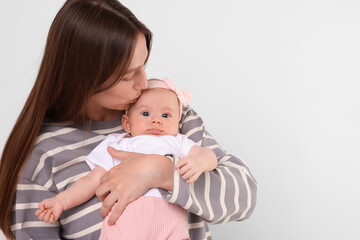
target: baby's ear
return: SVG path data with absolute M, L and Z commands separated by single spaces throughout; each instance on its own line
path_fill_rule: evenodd
M 122 124 L 123 128 L 125 131 L 126 132 L 130 134 L 131 133 L 130 130 L 128 115 L 127 114 L 123 114 L 122 117 Z

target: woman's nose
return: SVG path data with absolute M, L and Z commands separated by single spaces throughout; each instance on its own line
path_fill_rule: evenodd
M 145 89 L 147 89 L 148 85 L 147 78 L 144 68 L 141 68 L 138 73 L 137 76 L 137 78 L 135 80 L 134 87 L 136 90 L 140 90 L 141 91 Z

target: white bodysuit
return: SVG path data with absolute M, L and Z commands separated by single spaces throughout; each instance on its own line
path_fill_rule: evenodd
M 109 218 L 109 214 L 103 224 L 102 231 L 99 239 L 181 239 L 188 239 L 189 236 L 188 231 L 187 214 L 185 210 L 178 206 L 165 201 L 162 197 L 161 191 L 157 188 L 152 188 L 141 197 L 128 205 L 114 226 L 109 226 L 105 221 Z M 176 136 L 164 135 L 160 136 L 148 135 L 143 135 L 132 137 L 125 133 L 123 134 L 110 134 L 86 157 L 86 161 L 92 170 L 96 166 L 100 166 L 108 171 L 113 167 L 121 163 L 121 161 L 112 157 L 108 152 L 106 148 L 110 146 L 118 150 L 148 154 L 160 154 L 158 155 L 173 154 L 182 157 L 187 156 L 190 150 L 196 143 L 189 139 L 184 135 L 179 134 Z

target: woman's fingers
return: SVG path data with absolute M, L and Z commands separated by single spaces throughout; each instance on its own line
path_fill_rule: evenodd
M 96 194 L 103 202 L 101 210 L 101 215 L 104 217 L 112 210 L 109 220 L 110 225 L 115 223 L 128 204 L 141 196 L 152 187 L 162 187 L 165 189 L 171 189 L 172 183 L 172 170 L 173 166 L 168 157 L 156 155 L 149 155 L 120 151 L 109 148 L 108 150 L 111 155 L 123 161 L 106 173 L 101 180 L 101 185 L 96 189 Z M 116 203 L 115 207 L 112 206 Z
M 107 195 L 111 193 L 107 190 L 106 191 L 106 186 L 100 185 L 96 190 L 95 194 L 100 200 L 101 201 L 103 202 Z
M 111 209 L 117 201 L 118 200 L 116 196 L 116 192 L 112 192 L 104 196 L 103 197 L 103 203 L 100 212 L 102 217 L 104 217 L 109 213 Z
M 106 197 L 111 193 L 113 189 L 113 185 L 111 181 L 112 177 L 110 172 L 108 172 L 100 179 L 101 185 L 96 189 L 95 193 L 98 198 L 103 202 Z
M 113 157 L 118 159 L 122 161 L 126 161 L 129 156 L 129 154 L 130 152 L 119 150 L 117 150 L 111 147 L 108 147 L 107 149 L 111 156 L 113 156 Z
M 117 150 L 111 147 L 108 147 L 107 149 L 110 155 L 122 161 L 123 162 L 133 159 L 138 158 L 144 157 L 145 155 L 140 153 L 124 151 L 120 150 Z
M 121 215 L 126 207 L 128 203 L 123 198 L 123 200 L 118 202 L 113 208 L 109 219 L 108 221 L 108 225 L 113 225 Z

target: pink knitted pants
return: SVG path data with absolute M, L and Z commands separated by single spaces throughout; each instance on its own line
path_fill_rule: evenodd
M 168 202 L 161 198 L 145 196 L 143 196 L 128 205 L 120 217 L 114 225 L 110 226 L 108 225 L 108 221 L 111 211 L 104 220 L 99 240 L 145 240 L 181 240 L 189 238 L 187 216 L 187 211 L 176 205 Z

